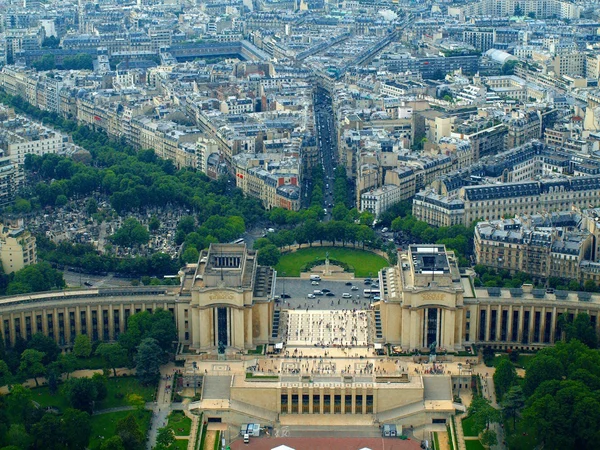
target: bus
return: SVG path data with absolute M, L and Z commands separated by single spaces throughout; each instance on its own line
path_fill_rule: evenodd
M 380 296 L 380 289 L 364 289 L 363 294 L 364 297 L 367 298 L 373 297 Z
M 243 238 L 240 238 L 236 240 L 232 243 L 235 244 L 241 244 L 245 242 Z

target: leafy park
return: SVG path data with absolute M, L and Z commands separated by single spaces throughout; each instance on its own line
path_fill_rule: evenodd
M 498 409 L 477 391 L 462 423 L 467 448 L 489 447 L 497 442 L 497 436 L 491 425 L 502 422 L 505 442 L 509 449 L 523 450 L 535 448 L 554 449 L 596 449 L 600 434 L 600 354 L 597 349 L 599 342 L 588 314 L 580 313 L 573 319 L 563 315 L 559 319 L 559 330 L 564 339 L 552 347 L 542 349 L 534 355 L 521 355 L 516 351 L 504 356 L 488 359 L 496 368 L 493 378 Z M 525 376 L 520 378 L 517 374 L 517 367 L 525 368 Z
M 144 449 L 150 420 L 150 412 L 145 410 L 146 403 L 154 401 L 160 365 L 165 363 L 177 336 L 174 321 L 170 312 L 158 310 L 152 314 L 146 311 L 128 317 L 128 328 L 114 343 L 94 342 L 86 335 L 77 335 L 71 352 L 63 353 L 53 339 L 42 334 L 35 334 L 29 341 L 21 340 L 12 348 L 0 347 L 0 385 L 8 387 L 7 395 L 0 396 L 0 448 L 4 450 L 46 448 L 59 450 L 64 448 L 109 450 Z M 88 360 L 95 367 L 100 359 L 103 363 L 103 370 L 75 375 L 75 367 L 85 367 Z M 189 430 L 189 425 L 184 418 L 173 417 L 173 428 Z M 118 376 L 117 368 L 135 368 L 135 376 Z M 35 387 L 29 388 L 22 383 L 31 378 Z

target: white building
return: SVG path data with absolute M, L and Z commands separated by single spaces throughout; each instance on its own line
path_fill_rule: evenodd
M 402 194 L 403 190 L 400 186 L 392 185 L 385 185 L 379 188 L 363 193 L 360 198 L 360 211 L 363 212 L 367 211 L 372 213 L 377 218 L 391 206 L 399 202 L 404 198 Z

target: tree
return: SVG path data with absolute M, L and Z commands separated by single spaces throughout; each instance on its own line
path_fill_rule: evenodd
M 138 348 L 136 358 L 136 371 L 138 379 L 145 385 L 156 383 L 160 375 L 160 367 L 162 350 L 155 339 L 147 338 L 141 342 Z
M 45 374 L 46 370 L 42 362 L 45 354 L 36 350 L 32 349 L 27 349 L 22 353 L 20 362 L 19 371 L 21 375 L 27 378 L 34 378 L 37 387 L 39 385 L 37 378 Z
M 500 411 L 492 407 L 489 400 L 480 396 L 473 397 L 473 399 L 468 409 L 468 416 L 473 418 L 473 427 L 478 435 L 489 428 L 490 424 L 499 422 L 501 419 Z
M 498 443 L 497 439 L 497 435 L 495 431 L 491 430 L 487 430 L 483 431 L 480 436 L 480 439 L 481 443 L 484 447 L 488 447 L 488 448 L 497 444 Z
M 36 350 L 40 352 L 44 353 L 43 364 L 47 365 L 56 360 L 60 353 L 60 349 L 56 343 L 55 340 L 47 336 L 42 333 L 35 333 L 32 337 L 28 342 L 27 348 Z
M 278 263 L 281 256 L 280 250 L 276 246 L 272 244 L 268 244 L 262 248 L 258 251 L 258 264 L 266 266 L 274 266 Z
M 513 428 L 516 428 L 516 419 L 521 411 L 525 404 L 525 400 L 523 392 L 521 387 L 517 385 L 518 386 L 512 386 L 504 395 L 501 404 L 502 410 L 506 419 L 513 418 Z
M 20 384 L 15 384 L 10 390 L 10 394 L 7 399 L 8 410 L 15 421 L 24 422 L 28 413 L 33 406 L 31 399 L 31 390 Z
M 127 402 L 132 406 L 136 408 L 136 410 L 140 411 L 144 409 L 145 405 L 145 401 L 143 397 L 141 395 L 137 394 L 129 394 L 127 398 Z
M 547 353 L 540 353 L 531 361 L 526 372 L 523 388 L 525 395 L 532 395 L 533 393 L 543 382 L 551 380 L 557 380 L 562 378 L 564 371 L 561 361 L 552 355 L 548 355 Z
M 90 439 L 92 430 L 91 423 L 91 418 L 88 413 L 74 409 L 67 409 L 62 417 L 62 434 L 64 437 L 64 443 L 66 448 L 78 450 L 82 450 L 86 449 Z
M 54 55 L 50 54 L 45 54 L 40 58 L 32 62 L 32 66 L 38 71 L 44 71 L 51 70 L 55 69 L 55 59 Z
M 516 381 L 517 377 L 515 367 L 508 359 L 504 359 L 500 361 L 497 367 L 493 377 L 495 388 L 497 398 L 500 403 L 504 395 L 511 387 Z
M 94 403 L 98 394 L 96 382 L 89 378 L 74 378 L 67 381 L 64 386 L 64 392 L 69 402 L 73 408 L 85 411 L 91 414 L 93 411 Z
M 130 217 L 124 221 L 122 225 L 116 233 L 111 236 L 111 241 L 118 245 L 126 247 L 133 247 L 145 244 L 147 243 L 150 237 L 148 230 L 136 219 Z
M 76 363 L 76 359 L 73 353 L 61 353 L 56 361 L 58 368 L 57 374 L 66 374 L 68 379 L 70 375 L 75 369 Z
M 586 313 L 579 313 L 571 323 L 569 316 L 562 314 L 559 318 L 559 325 L 561 330 L 565 332 L 567 342 L 573 339 L 578 340 L 591 348 L 596 348 L 598 344 L 598 338 L 594 326 L 592 325 L 590 316 Z
M 185 263 L 198 263 L 199 256 L 199 252 L 196 248 L 192 246 L 188 246 L 183 253 L 181 257 L 182 261 Z
M 16 424 L 11 424 L 6 437 L 6 441 L 11 443 L 15 447 L 19 450 L 26 449 L 30 448 L 32 441 L 32 437 L 28 434 L 26 429 L 23 424 Z
M 100 450 L 125 450 L 121 437 L 117 435 L 118 436 L 113 436 L 103 442 L 100 448 Z
M 73 353 L 76 357 L 83 358 L 87 358 L 91 355 L 92 349 L 92 345 L 91 340 L 89 336 L 85 334 L 81 334 L 76 336 L 73 349 Z
M 159 428 L 157 435 L 157 444 L 161 445 L 168 448 L 175 442 L 175 436 L 172 428 L 169 427 Z
M 150 220 L 149 223 L 148 228 L 149 226 L 149 231 L 154 233 L 158 231 L 160 227 L 161 224 L 160 221 L 156 215 L 153 215 Z
M 119 421 L 116 427 L 116 433 L 121 439 L 124 448 L 128 450 L 141 450 L 144 446 L 144 436 L 135 418 L 132 414 L 130 414 Z
M 9 384 L 9 382 L 12 376 L 10 369 L 6 362 L 4 360 L 0 360 L 0 386 L 3 386 Z
M 120 344 L 116 343 L 110 344 L 106 343 L 102 343 L 98 345 L 95 353 L 103 358 L 107 366 L 113 370 L 113 376 L 116 377 L 116 368 L 125 364 L 126 362 L 127 352 Z
M 33 425 L 32 429 L 32 433 L 35 443 L 35 448 L 42 448 L 54 450 L 62 450 L 64 447 L 63 443 L 64 441 L 63 429 L 59 416 L 54 414 L 44 414 L 39 422 Z

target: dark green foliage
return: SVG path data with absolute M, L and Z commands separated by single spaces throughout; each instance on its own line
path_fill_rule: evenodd
M 54 55 L 50 54 L 46 54 L 39 59 L 32 62 L 32 66 L 39 71 L 44 71 L 51 70 L 55 69 L 55 59 Z
M 66 57 L 63 59 L 62 68 L 66 70 L 93 70 L 93 59 L 91 55 L 83 53 L 70 57 Z
M 42 333 L 35 333 L 32 337 L 27 343 L 27 347 L 38 351 L 44 353 L 44 356 L 42 362 L 45 366 L 56 360 L 59 354 L 60 354 L 60 350 L 54 339 L 47 336 Z
M 500 402 L 503 398 L 504 394 L 515 384 L 517 379 L 516 370 L 513 364 L 507 359 L 503 359 L 496 368 L 496 370 L 493 377 L 496 394 L 497 401 Z
M 570 320 L 568 315 L 563 314 L 559 317 L 558 322 L 559 329 L 565 333 L 565 337 L 567 341 L 574 339 L 579 341 L 591 348 L 596 348 L 598 345 L 598 339 L 595 328 L 592 324 L 590 316 L 586 313 L 579 313 L 574 320 Z
M 126 417 L 117 423 L 116 431 L 117 435 L 121 440 L 123 447 L 128 450 L 140 450 L 144 448 L 144 437 L 140 428 L 134 416 L 131 414 Z
M 146 385 L 155 383 L 160 376 L 161 353 L 161 349 L 156 340 L 148 337 L 141 342 L 137 349 L 137 353 L 135 358 L 136 362 L 136 373 L 139 380 Z
M 112 242 L 120 246 L 133 247 L 139 246 L 147 243 L 150 237 L 149 233 L 146 227 L 142 225 L 139 221 L 134 218 L 128 218 L 114 235 L 110 238 Z
M 575 338 L 567 342 L 558 342 L 555 347 L 541 350 L 533 359 L 528 367 L 525 378 L 524 391 L 529 397 L 522 417 L 526 422 L 537 443 L 547 449 L 596 449 L 600 433 L 600 355 L 597 350 L 590 349 Z
M 73 378 L 64 383 L 63 390 L 69 402 L 73 408 L 91 413 L 93 412 L 94 407 L 94 403 L 98 398 L 98 381 L 88 378 Z

